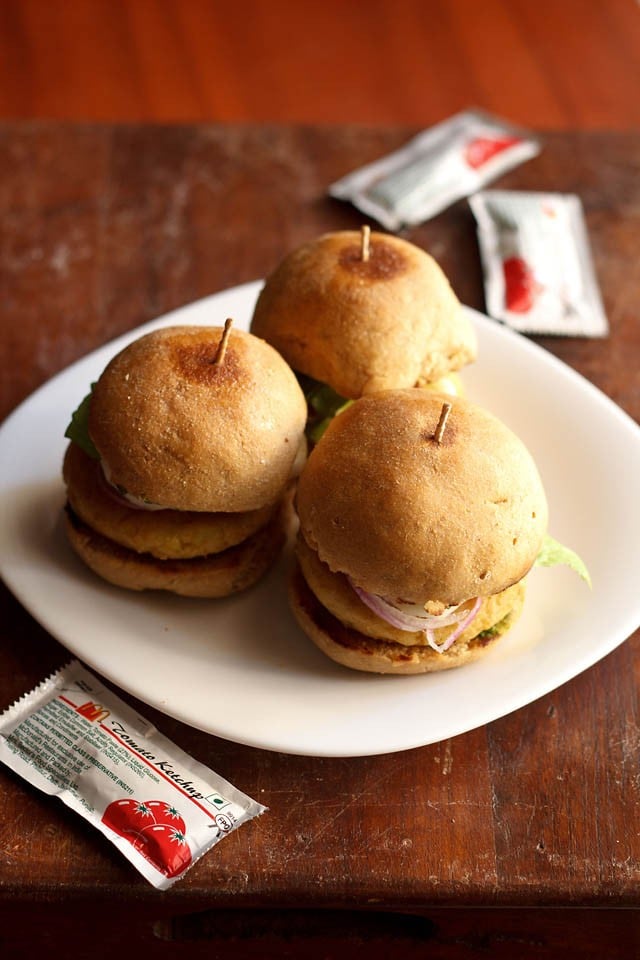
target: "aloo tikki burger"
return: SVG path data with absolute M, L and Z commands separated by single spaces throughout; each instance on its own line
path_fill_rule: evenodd
M 157 589 L 195 597 L 221 597 L 249 587 L 265 573 L 283 546 L 293 517 L 292 498 L 293 478 L 305 453 L 306 402 L 294 374 L 273 348 L 251 334 L 232 329 L 230 320 L 224 327 L 175 326 L 156 330 L 134 341 L 113 358 L 74 415 L 66 434 L 70 440 L 62 466 L 66 487 L 65 530 L 72 548 L 93 571 L 113 584 L 134 590 Z
M 365 226 L 361 232 L 345 230 L 324 234 L 289 252 L 268 277 L 256 301 L 250 330 L 273 345 L 299 376 L 309 404 L 309 438 L 316 442 L 332 417 L 353 399 L 387 389 L 421 386 L 455 395 L 465 392 L 457 372 L 477 358 L 476 332 L 440 266 L 431 255 L 408 240 L 371 230 Z
M 326 655 L 349 668 L 379 673 L 418 674 L 461 666 L 478 658 L 515 623 L 523 607 L 526 575 L 539 557 L 543 563 L 566 562 L 570 553 L 547 537 L 548 508 L 543 485 L 532 456 L 517 436 L 492 414 L 468 401 L 414 388 L 377 394 L 357 400 L 334 420 L 310 455 L 298 481 L 296 500 L 300 525 L 290 595 L 291 608 L 303 630 Z

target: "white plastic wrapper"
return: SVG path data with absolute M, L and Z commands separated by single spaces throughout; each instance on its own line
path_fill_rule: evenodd
M 471 197 L 469 202 L 477 222 L 479 247 L 483 265 L 487 313 L 522 333 L 596 337 L 605 337 L 608 332 L 608 324 L 593 266 L 581 201 L 576 195 L 538 192 L 488 190 Z
M 349 201 L 391 231 L 424 222 L 461 198 L 467 197 L 510 169 L 540 152 L 540 144 L 537 138 L 515 126 L 481 111 L 471 110 L 457 114 L 445 121 L 424 131 L 398 150 L 347 175 L 329 187 L 330 196 Z
M 173 744 L 94 677 L 77 661 L 72 661 L 0 715 L 0 759 L 30 783 L 49 795 L 55 795 L 99 829 L 156 888 L 167 889 L 187 871 L 202 855 L 237 827 L 266 809 Z

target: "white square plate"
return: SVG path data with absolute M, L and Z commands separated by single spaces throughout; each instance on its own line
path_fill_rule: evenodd
M 9 417 L 0 431 L 0 574 L 19 600 L 53 636 L 93 669 L 143 701 L 195 727 L 238 743 L 294 754 L 337 757 L 382 754 L 436 742 L 483 725 L 538 698 L 588 668 L 626 639 L 640 624 L 640 429 L 622 410 L 577 373 L 529 340 L 470 310 L 479 337 L 479 360 L 462 373 L 469 398 L 491 409 L 523 439 L 537 461 L 549 497 L 551 534 L 581 555 L 591 572 L 593 590 L 567 568 L 535 569 L 530 575 L 524 614 L 512 631 L 479 661 L 457 670 L 422 676 L 392 677 L 353 672 L 326 659 L 299 630 L 286 603 L 287 555 L 256 588 L 224 601 L 190 600 L 168 595 L 131 593 L 106 584 L 87 570 L 67 546 L 59 524 L 64 498 L 61 470 L 68 418 L 111 357 L 127 343 L 151 329 L 176 323 L 222 325 L 228 315 L 247 330 L 260 281 L 219 293 L 169 314 L 95 351 L 46 383 Z

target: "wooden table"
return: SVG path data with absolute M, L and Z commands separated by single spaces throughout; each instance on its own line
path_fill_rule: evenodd
M 264 752 L 215 739 L 125 697 L 177 744 L 270 807 L 269 814 L 242 827 L 203 859 L 168 893 L 155 892 L 109 843 L 75 814 L 0 769 L 0 936 L 14 949 L 10 956 L 63 955 L 106 957 L 125 940 L 144 945 L 146 957 L 173 955 L 177 941 L 188 941 L 190 955 L 198 956 L 315 957 L 387 955 L 392 946 L 403 957 L 516 957 L 573 955 L 615 958 L 637 956 L 640 882 L 640 744 L 637 689 L 640 667 L 639 632 L 596 666 L 523 710 L 449 741 L 395 755 L 350 759 L 310 759 Z M 325 230 L 361 225 L 356 210 L 326 197 L 326 186 L 338 176 L 403 143 L 414 131 L 405 129 L 244 126 L 72 126 L 7 124 L 0 129 L 0 199 L 2 219 L 2 374 L 0 412 L 2 417 L 52 374 L 107 340 L 179 305 L 265 274 L 289 248 Z M 502 179 L 503 186 L 576 192 L 582 197 L 612 334 L 604 341 L 539 338 L 544 346 L 585 375 L 636 419 L 640 419 L 639 345 L 640 134 L 548 134 L 542 154 Z M 5 589 L 1 589 L 0 708 L 5 707 L 69 657 Z M 464 303 L 483 308 L 481 276 L 472 217 L 464 201 L 406 235 L 435 254 Z

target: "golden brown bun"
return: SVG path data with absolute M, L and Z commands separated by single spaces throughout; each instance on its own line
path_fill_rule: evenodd
M 160 559 L 185 559 L 221 552 L 241 542 L 266 524 L 276 506 L 271 504 L 259 510 L 239 513 L 214 513 L 187 511 L 134 509 L 118 496 L 104 479 L 100 462 L 92 459 L 74 443 L 70 443 L 65 454 L 63 472 L 70 504 L 80 519 L 95 531 L 123 546 L 140 553 L 149 553 Z
M 291 473 L 305 425 L 306 407 L 304 396 L 291 369 L 270 345 L 245 332 L 232 330 L 222 363 L 213 364 L 222 331 L 219 327 L 170 327 L 147 334 L 125 348 L 110 362 L 94 387 L 89 416 L 89 432 L 112 482 L 134 496 L 171 509 L 216 512 L 240 512 L 256 510 L 276 501 L 281 495 Z
M 424 631 L 405 631 L 393 626 L 379 617 L 359 599 L 345 575 L 332 572 L 308 546 L 302 537 L 298 536 L 296 544 L 296 556 L 303 575 L 309 587 L 323 606 L 346 626 L 369 637 L 407 646 L 425 646 L 428 642 Z M 479 611 L 470 624 L 455 642 L 463 645 L 484 631 L 492 628 L 503 619 L 513 608 L 522 583 L 511 586 L 497 594 L 484 598 Z M 442 644 L 455 629 L 455 625 L 434 630 L 434 636 L 437 643 Z M 475 600 L 468 600 L 460 609 L 472 609 Z
M 463 399 L 439 396 L 421 388 L 383 393 L 359 399 L 335 418 L 312 453 L 298 481 L 297 504 L 301 531 L 309 545 L 332 570 L 348 574 L 361 588 L 388 598 L 424 603 L 427 599 L 455 605 L 472 597 L 496 594 L 522 579 L 534 562 L 547 528 L 547 503 L 542 483 L 533 459 L 522 442 L 504 424 L 487 411 Z M 445 400 L 452 405 L 440 444 L 434 437 Z
M 291 608 L 301 628 L 322 652 L 341 665 L 361 671 L 403 675 L 428 673 L 462 666 L 480 658 L 495 641 L 512 627 L 520 615 L 524 601 L 525 588 L 523 583 L 517 584 L 512 594 L 513 606 L 507 616 L 496 625 L 489 636 L 476 636 L 471 639 L 456 641 L 446 652 L 438 653 L 428 646 L 411 646 L 372 638 L 343 624 L 321 604 L 306 582 L 300 570 L 296 566 L 290 583 L 289 596 Z
M 328 384 L 343 397 L 352 398 L 389 388 L 410 387 L 458 369 L 475 359 L 477 347 L 475 333 L 440 267 L 429 254 L 404 239 L 380 233 L 371 233 L 369 260 L 362 261 L 360 234 L 352 230 L 325 234 L 291 252 L 267 279 L 256 303 L 250 331 L 270 342 L 295 370 Z
M 64 515 L 66 536 L 75 552 L 93 572 L 114 585 L 135 591 L 150 590 L 162 590 L 189 597 L 221 598 L 248 588 L 258 581 L 269 569 L 284 545 L 291 525 L 291 500 L 287 495 L 266 525 L 243 542 L 220 553 L 191 559 L 163 560 L 125 548 L 92 530 L 78 518 L 68 505 Z

